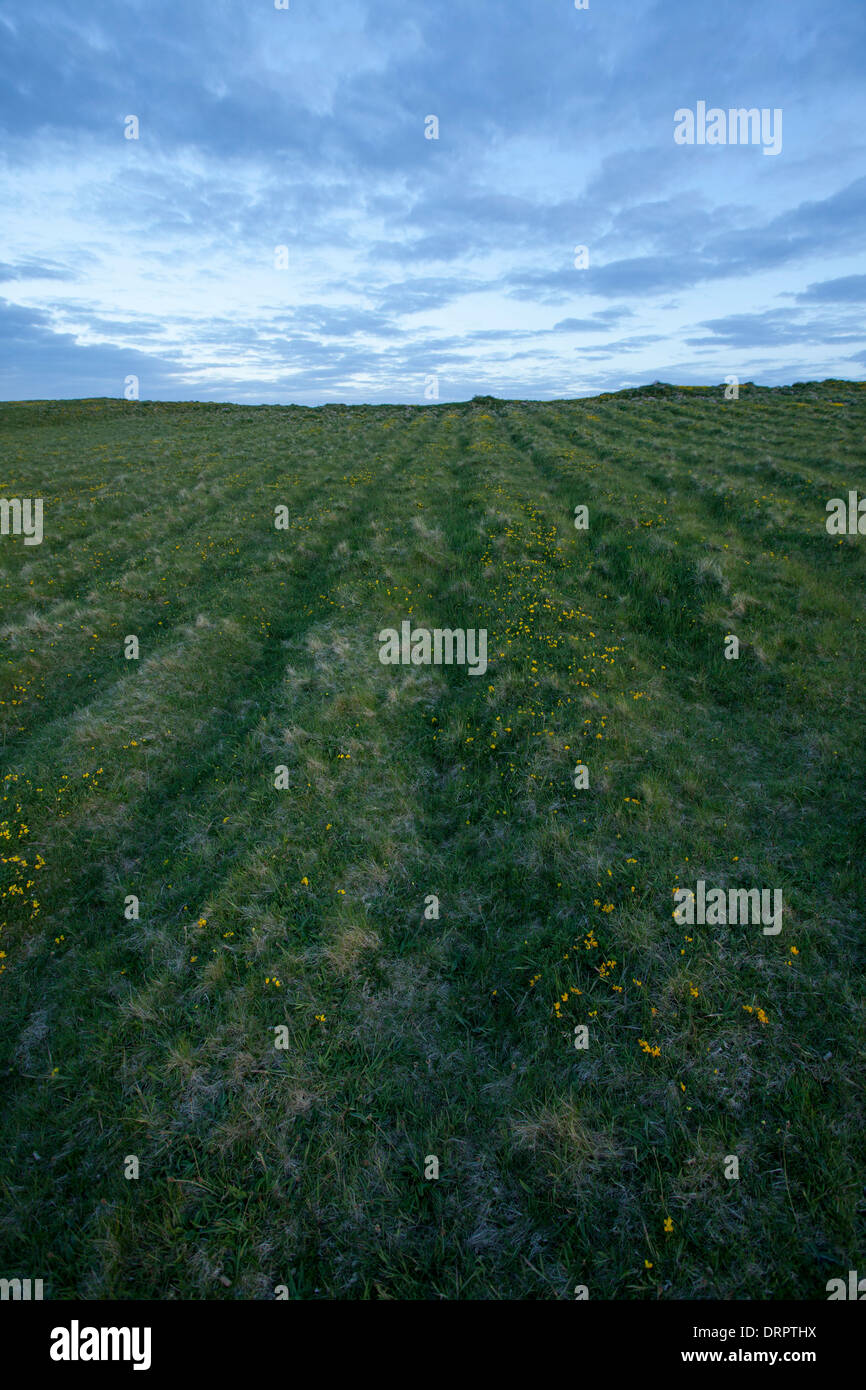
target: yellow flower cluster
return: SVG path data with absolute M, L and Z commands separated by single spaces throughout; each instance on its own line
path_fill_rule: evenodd
M 769 1021 L 768 1017 L 763 1009 L 759 1008 L 755 1009 L 753 1006 L 744 1004 L 742 1007 L 746 1011 L 750 1013 L 755 1013 L 758 1019 L 761 1024 L 767 1024 Z

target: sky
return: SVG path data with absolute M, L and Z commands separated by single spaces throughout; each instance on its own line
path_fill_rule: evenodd
M 866 367 L 866 3 L 862 0 L 587 0 L 388 0 L 0 0 L 0 399 L 99 397 L 304 404 L 465 400 L 478 393 L 525 400 L 584 396 L 654 381 L 717 385 L 730 376 L 767 385 L 839 377 L 863 381 Z M 766 111 L 767 137 L 719 143 L 719 121 L 742 136 L 729 110 Z M 694 141 L 685 144 L 685 110 L 695 114 Z

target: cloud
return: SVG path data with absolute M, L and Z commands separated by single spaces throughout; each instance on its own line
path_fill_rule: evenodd
M 707 371 L 732 346 L 770 374 L 814 357 L 840 376 L 860 359 L 846 351 L 861 330 L 849 315 L 864 300 L 863 276 L 853 273 L 866 231 L 862 0 L 837 0 L 830 13 L 807 0 L 774 0 L 725 12 L 704 4 L 677 11 L 661 0 L 631 0 L 626 18 L 618 6 L 503 6 L 500 0 L 475 0 L 448 13 L 395 0 L 337 0 L 278 11 L 268 2 L 156 0 L 44 0 L 0 18 L 0 120 L 7 339 L 0 352 L 5 392 L 119 394 L 126 374 L 141 374 L 143 394 L 232 393 L 239 398 L 411 398 L 416 377 L 439 367 L 454 386 L 527 396 L 578 389 L 585 380 L 655 379 L 665 363 L 689 370 L 688 347 Z M 697 101 L 784 108 L 784 152 L 770 161 L 758 149 L 680 148 L 673 142 L 673 112 Z M 124 117 L 140 118 L 140 140 L 124 140 Z M 576 245 L 590 248 L 588 269 L 572 264 Z M 439 140 L 424 139 L 429 114 L 439 118 Z M 274 268 L 277 245 L 288 247 L 288 269 Z
M 0 262 L 0 282 L 12 282 L 36 279 L 75 280 L 75 273 L 71 270 L 51 263 L 38 260 L 24 260 L 16 263 Z
M 784 345 L 796 343 L 842 343 L 862 340 L 862 331 L 858 326 L 848 329 L 831 325 L 822 321 L 810 320 L 797 311 L 784 309 L 731 315 L 699 324 L 708 331 L 706 335 L 686 338 L 687 343 L 691 346 L 726 344 L 741 348 Z
M 74 335 L 52 331 L 48 313 L 0 300 L 0 338 L 6 350 L 0 373 L 3 399 L 58 399 L 110 395 L 123 396 L 125 377 L 138 374 L 142 382 L 142 398 L 155 397 L 158 393 L 171 391 L 178 381 L 178 363 L 159 355 L 107 346 L 80 346 Z
M 866 275 L 850 275 L 833 279 L 809 284 L 806 289 L 795 296 L 798 303 L 822 302 L 831 303 L 866 303 Z

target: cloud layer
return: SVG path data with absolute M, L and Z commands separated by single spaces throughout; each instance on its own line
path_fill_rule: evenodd
M 569 396 L 660 378 L 717 383 L 729 374 L 766 383 L 863 374 L 864 233 L 866 229 L 864 29 L 861 0 L 837 0 L 832 10 L 799 0 L 670 6 L 659 0 L 592 0 L 588 11 L 561 0 L 533 7 L 474 0 L 447 8 L 386 0 L 294 0 L 282 11 L 269 0 L 77 0 L 45 0 L 36 7 L 17 0 L 0 15 L 0 180 L 6 217 L 0 271 L 1 395 L 7 399 L 115 395 L 136 375 L 142 398 L 302 402 L 421 400 L 433 376 L 443 401 L 482 392 L 521 397 Z M 771 159 L 756 145 L 678 145 L 673 138 L 675 110 L 708 106 L 782 109 L 783 148 Z

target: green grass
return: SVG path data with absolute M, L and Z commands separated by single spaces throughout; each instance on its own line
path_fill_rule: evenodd
M 575 402 L 300 408 L 78 401 L 0 405 L 0 496 L 44 497 L 44 543 L 0 537 L 0 725 L 3 755 L 0 1018 L 0 1276 L 43 1277 L 51 1298 L 271 1298 L 279 1285 L 296 1298 L 573 1298 L 578 1283 L 595 1299 L 826 1298 L 825 1281 L 864 1266 L 863 1209 L 864 537 L 827 535 L 825 502 L 865 483 L 866 387 L 835 381 L 773 390 L 651 387 Z M 382 666 L 376 634 L 409 616 L 415 626 L 488 628 L 489 669 Z M 710 885 L 783 889 L 784 929 L 677 925 L 672 891 L 702 878 Z M 577 761 L 591 768 L 588 791 L 572 786 Z M 723 659 L 727 633 L 741 639 L 739 661 Z M 590 507 L 589 532 L 572 525 L 579 503 Z M 588 1050 L 572 1046 L 579 1023 L 591 1025 Z M 126 635 L 139 637 L 140 660 L 124 660 Z M 289 767 L 290 790 L 274 790 L 276 766 Z M 438 1156 L 440 1179 L 424 1180 L 425 1156 Z M 739 1181 L 724 1178 L 725 1156 L 739 1157 Z M 274 529 L 276 505 L 289 507 L 289 530 Z M 427 894 L 440 897 L 439 920 L 425 918 Z M 140 898 L 139 920 L 123 917 L 129 894 Z M 140 1178 L 124 1177 L 125 1156 L 138 1156 Z

